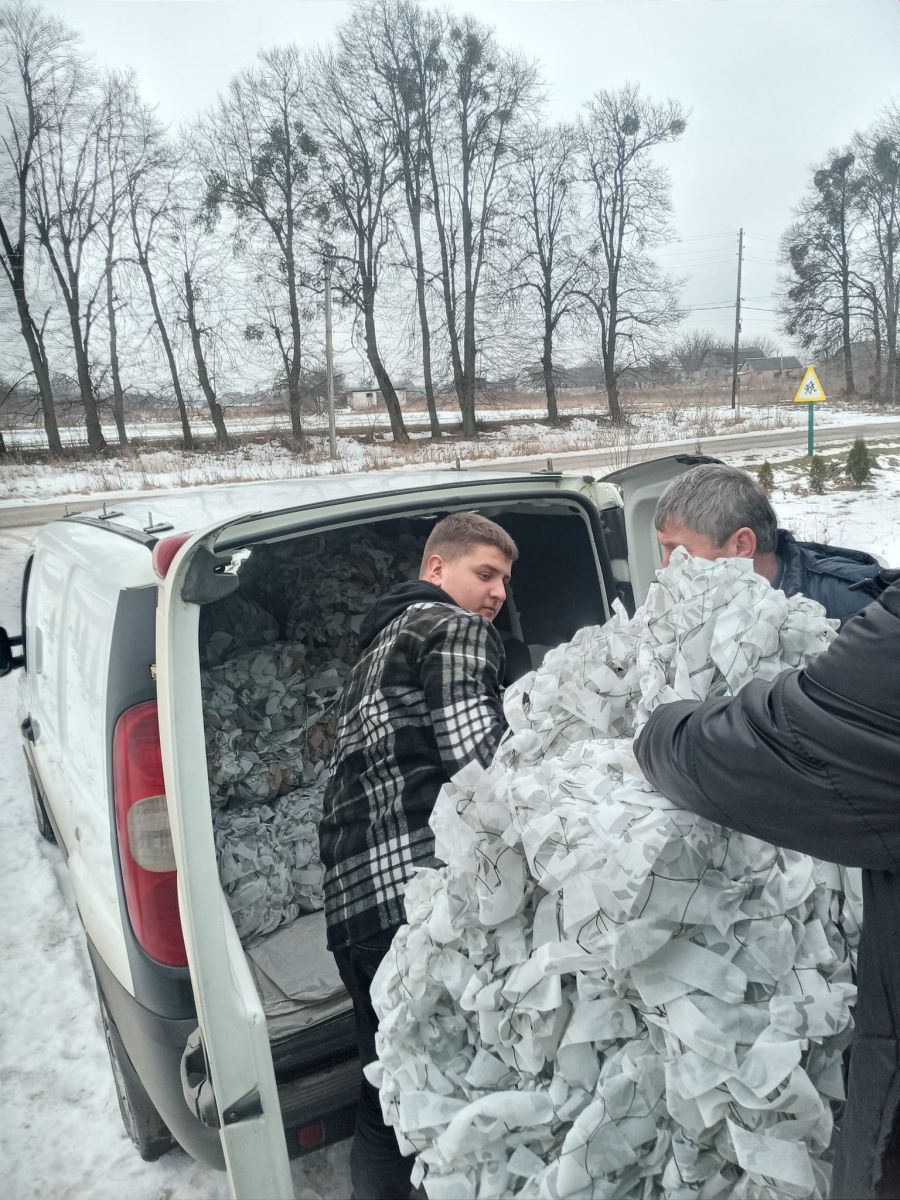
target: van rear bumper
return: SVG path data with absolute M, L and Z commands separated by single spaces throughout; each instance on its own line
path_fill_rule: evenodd
M 224 1169 L 224 1159 L 218 1132 L 203 1125 L 189 1109 L 183 1096 L 180 1073 L 181 1060 L 188 1038 L 197 1026 L 196 1017 L 179 1019 L 163 1017 L 146 1008 L 122 986 L 88 938 L 88 948 L 98 986 L 130 1060 L 154 1105 L 174 1138 L 192 1158 L 218 1169 Z
M 197 1027 L 196 1017 L 184 1019 L 164 1018 L 142 1006 L 119 982 L 88 939 L 88 948 L 98 986 L 128 1055 L 149 1096 L 177 1143 L 196 1160 L 216 1169 L 225 1169 L 219 1134 L 203 1124 L 185 1103 L 181 1080 L 181 1060 L 189 1037 Z M 324 1067 L 312 1067 L 293 1078 L 278 1082 L 278 1092 L 289 1155 L 293 1156 L 311 1151 L 351 1135 L 362 1076 L 358 1060 L 354 1055 Z M 298 1131 L 315 1122 L 322 1122 L 322 1139 L 304 1144 L 298 1137 Z

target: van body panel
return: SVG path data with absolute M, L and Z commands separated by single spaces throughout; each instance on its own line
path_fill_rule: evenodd
M 157 661 L 159 692 L 159 719 L 166 792 L 178 874 L 179 905 L 199 1024 L 220 1117 L 220 1137 L 233 1192 L 237 1200 L 265 1196 L 274 1200 L 292 1200 L 293 1190 L 265 1014 L 218 877 L 206 763 L 198 643 L 199 606 L 182 600 L 182 586 L 192 560 L 204 539 L 194 538 L 178 552 L 159 591 L 157 610 Z
M 123 579 L 130 582 L 150 570 L 150 555 L 143 549 L 143 570 L 136 573 L 129 554 L 116 553 L 120 545 L 109 533 L 55 523 L 42 530 L 35 541 L 26 616 L 26 636 L 30 652 L 20 694 L 20 710 L 31 719 L 34 739 L 28 750 L 38 785 L 67 858 L 76 905 L 100 952 L 123 986 L 134 992 L 121 915 L 116 863 L 111 852 L 111 782 L 106 723 L 109 668 L 113 630 Z

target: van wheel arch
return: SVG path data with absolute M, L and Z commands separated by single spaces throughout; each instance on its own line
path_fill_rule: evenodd
M 126 1133 L 144 1161 L 154 1162 L 174 1148 L 176 1143 L 143 1086 L 128 1056 L 120 1035 L 110 1015 L 102 995 L 98 992 L 101 1016 L 120 1113 Z

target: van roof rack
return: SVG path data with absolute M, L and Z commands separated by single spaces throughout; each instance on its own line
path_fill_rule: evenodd
M 104 529 L 143 545 L 152 551 L 159 539 L 154 534 L 173 527 L 163 524 L 143 529 L 138 529 L 118 523 L 113 518 L 124 514 L 115 512 L 97 516 L 91 516 L 79 513 L 70 514 L 62 519 L 68 522 L 78 523 Z

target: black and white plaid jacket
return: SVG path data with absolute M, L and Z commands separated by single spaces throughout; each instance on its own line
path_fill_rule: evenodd
M 504 650 L 500 636 L 487 620 L 455 605 L 451 597 L 433 585 L 419 582 L 399 585 L 374 606 L 375 624 L 367 645 L 365 622 L 361 634 L 364 650 L 348 681 L 341 703 L 320 832 L 321 857 L 325 867 L 325 905 L 329 948 L 362 943 L 374 934 L 404 923 L 403 887 L 417 866 L 434 863 L 434 838 L 428 823 L 440 787 L 459 769 L 473 760 L 487 766 L 505 727 L 501 699 Z

